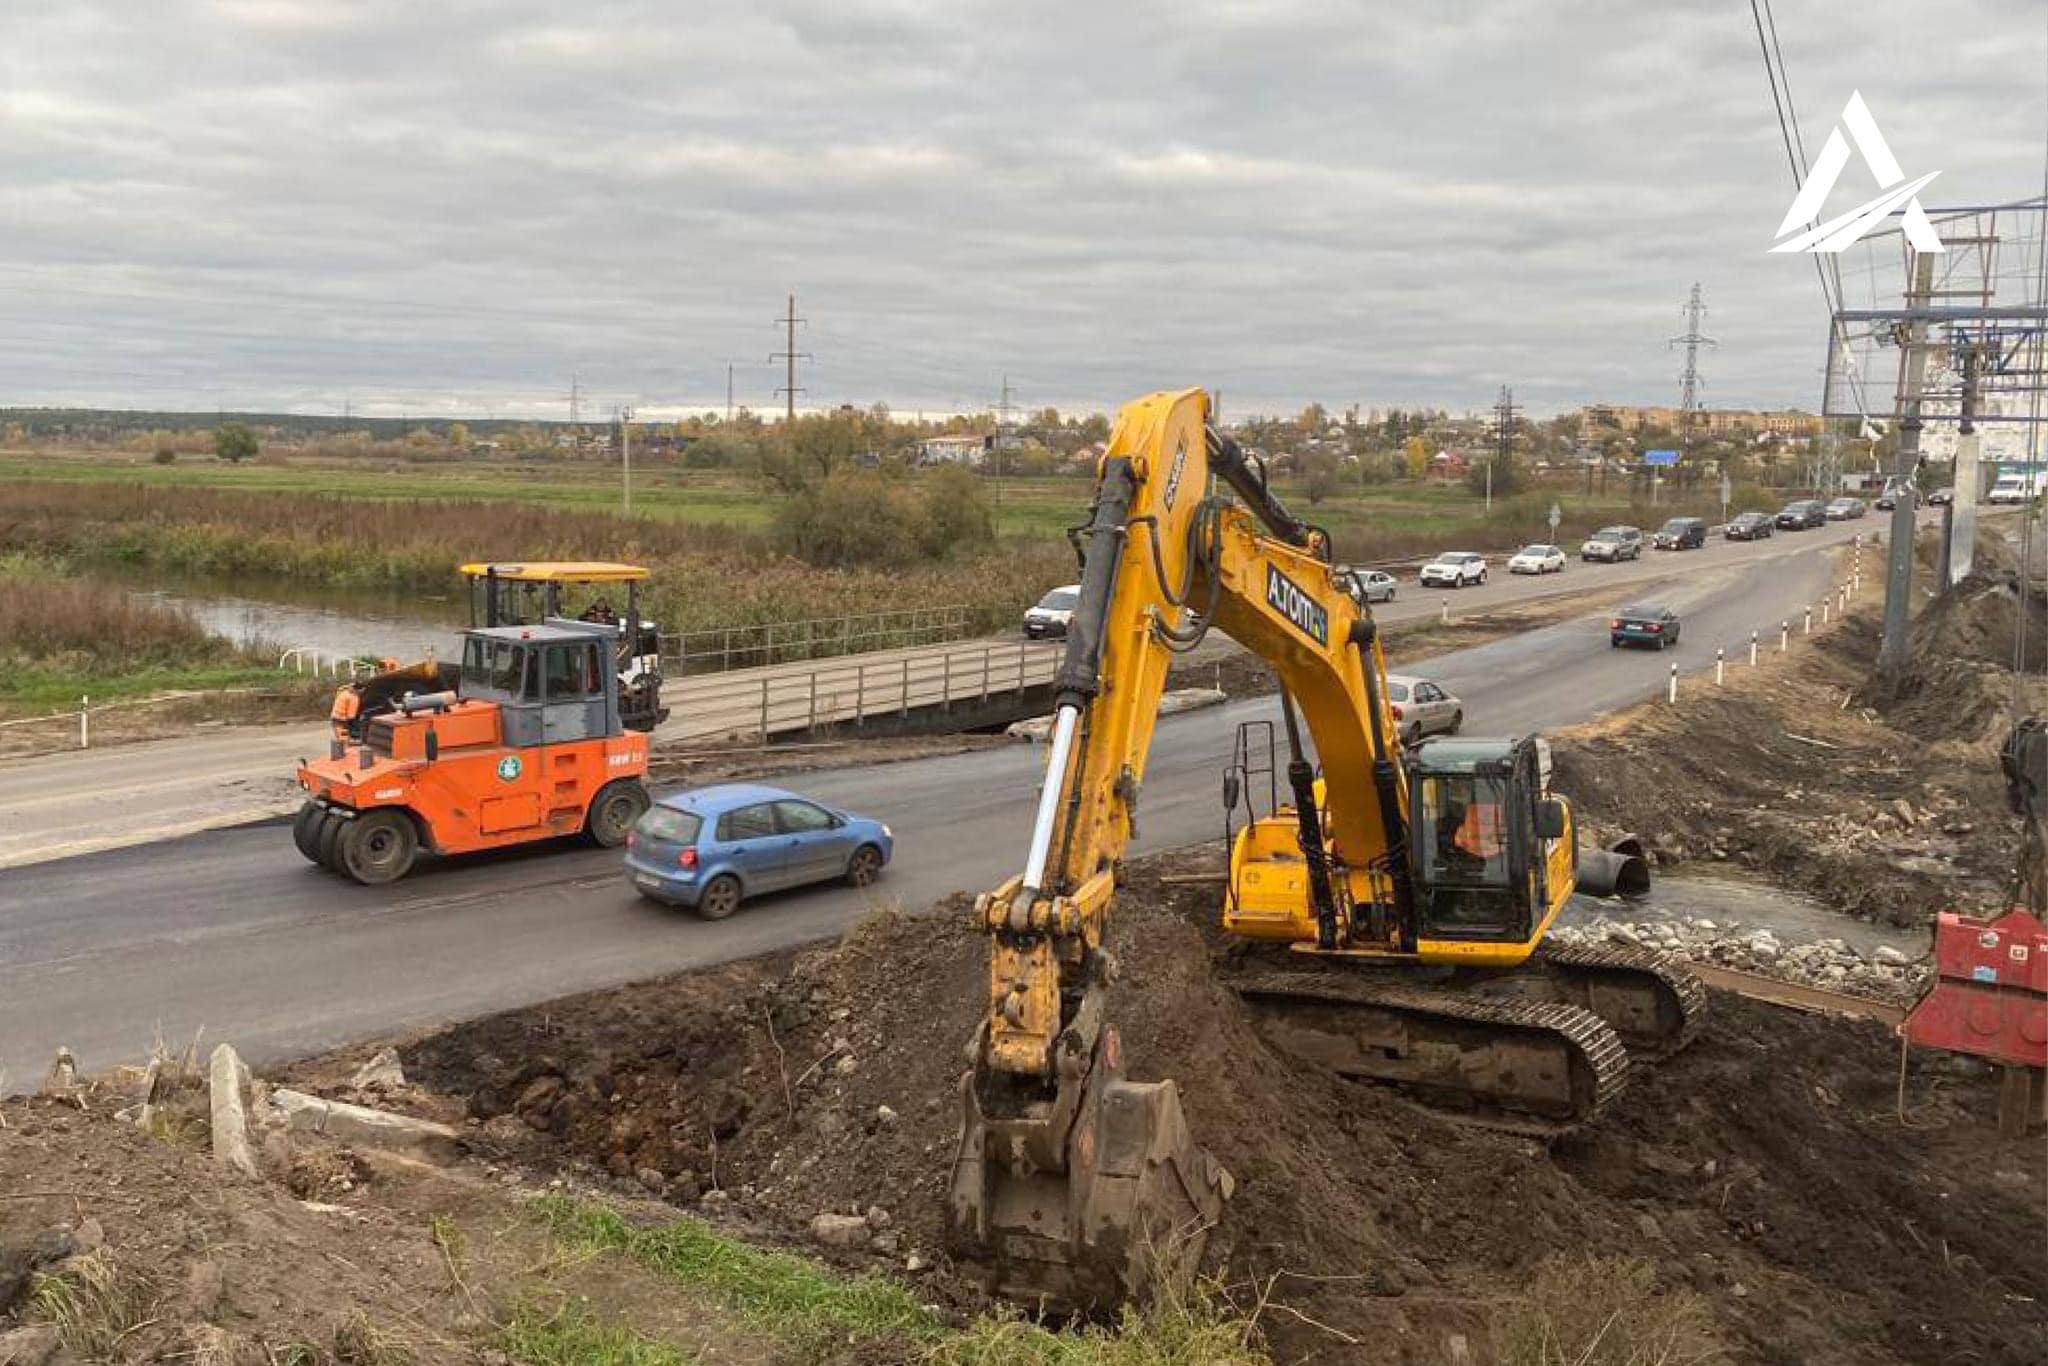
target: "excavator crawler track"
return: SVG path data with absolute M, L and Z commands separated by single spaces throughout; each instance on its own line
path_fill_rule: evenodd
M 1640 1061 L 1658 1061 L 1683 1049 L 1695 1038 L 1705 1014 L 1706 985 L 1681 961 L 1653 950 L 1615 946 L 1568 946 L 1547 941 L 1532 959 L 1535 970 L 1552 975 L 1566 1001 L 1598 1013 L 1620 1034 L 1632 1057 Z
M 1235 978 L 1229 985 L 1249 1005 L 1262 1036 L 1284 1052 L 1351 1078 L 1389 1082 L 1403 1088 L 1433 1108 L 1453 1110 L 1460 1119 L 1537 1136 L 1559 1135 L 1592 1121 L 1626 1085 L 1631 1058 L 1619 1034 L 1596 1013 L 1574 1004 L 1406 985 L 1364 973 L 1261 971 Z

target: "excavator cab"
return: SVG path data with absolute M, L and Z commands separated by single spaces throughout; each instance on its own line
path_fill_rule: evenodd
M 1409 757 L 1411 828 L 1410 857 L 1413 864 L 1418 936 L 1424 939 L 1489 940 L 1524 945 L 1546 924 L 1555 908 L 1554 886 L 1568 893 L 1576 877 L 1576 843 L 1566 804 L 1545 794 L 1539 761 L 1540 742 L 1531 738 L 1504 740 L 1474 737 L 1430 740 Z

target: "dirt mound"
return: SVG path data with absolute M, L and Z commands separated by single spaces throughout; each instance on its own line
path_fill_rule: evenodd
M 206 1153 L 153 1138 L 133 1126 L 53 1100 L 12 1101 L 0 1113 L 0 1339 L 16 1314 L 26 1337 L 62 1328 L 63 1345 L 51 1361 L 345 1362 L 474 1360 L 460 1303 L 446 1293 L 441 1254 L 420 1222 L 370 1208 L 303 1203 L 278 1186 L 224 1179 Z M 19 1274 L 32 1264 L 46 1281 Z
M 2037 1151 L 1996 1140 L 1989 1080 L 1915 1067 L 1912 1127 L 1892 1114 L 1898 1055 L 1884 1034 L 1725 1000 L 1693 1049 L 1643 1077 L 1592 1132 L 1549 1147 L 1420 1112 L 1390 1092 L 1343 1083 L 1267 1050 L 1220 979 L 1213 886 L 1166 884 L 1150 860 L 1121 899 L 1110 945 L 1124 967 L 1111 1000 L 1135 1076 L 1177 1078 L 1198 1137 L 1236 1174 L 1240 1188 L 1212 1242 L 1212 1266 L 1243 1300 L 1271 1296 L 1264 1322 L 1283 1361 L 1442 1361 L 1451 1331 L 1483 1344 L 1493 1311 L 1552 1254 L 1634 1255 L 1654 1262 L 1664 1283 L 1708 1296 L 1724 1330 L 1756 1362 L 1861 1363 L 1946 1359 L 2030 1363 L 2048 1326 L 2048 1273 L 2014 1252 L 2038 1234 L 2045 1208 Z M 877 916 L 833 950 L 769 959 L 578 998 L 451 1029 L 405 1049 L 407 1075 L 467 1101 L 488 1140 L 542 1145 L 676 1195 L 695 1189 L 796 1234 L 821 1212 L 885 1211 L 880 1250 L 931 1258 L 940 1244 L 943 1190 L 957 1132 L 956 1083 L 986 988 L 986 946 L 954 904 L 933 917 Z

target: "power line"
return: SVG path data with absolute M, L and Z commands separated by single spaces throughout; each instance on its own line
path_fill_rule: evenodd
M 780 359 L 786 362 L 786 384 L 775 392 L 786 395 L 786 420 L 793 428 L 796 395 L 804 391 L 796 384 L 796 368 L 798 360 L 811 360 L 809 353 L 798 352 L 796 348 L 796 328 L 808 321 L 796 315 L 796 297 L 793 292 L 788 296 L 787 315 L 779 321 L 786 325 L 785 350 L 770 355 L 770 361 Z

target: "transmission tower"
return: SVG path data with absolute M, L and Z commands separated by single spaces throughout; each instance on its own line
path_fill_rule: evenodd
M 1503 386 L 1493 410 L 1495 415 L 1495 454 L 1487 464 L 1485 474 L 1485 488 L 1486 508 L 1490 511 L 1494 471 L 1497 464 L 1505 481 L 1511 479 L 1512 462 L 1516 423 L 1519 410 L 1513 399 L 1511 386 Z
M 1701 346 L 1718 347 L 1718 341 L 1701 333 L 1700 327 L 1707 311 L 1703 303 L 1700 284 L 1695 281 L 1683 311 L 1687 326 L 1684 334 L 1668 341 L 1670 347 L 1684 346 L 1685 362 L 1681 377 L 1680 430 L 1681 459 L 1690 459 L 1701 410 L 1698 391 L 1705 386 L 1698 372 L 1698 354 Z
M 785 350 L 770 355 L 770 361 L 781 359 L 786 362 L 786 384 L 776 391 L 786 395 L 786 420 L 793 431 L 795 397 L 804 390 L 796 384 L 796 369 L 798 360 L 811 360 L 811 355 L 796 350 L 796 328 L 808 321 L 796 315 L 796 297 L 792 292 L 788 297 L 786 317 L 776 320 L 786 327 Z

